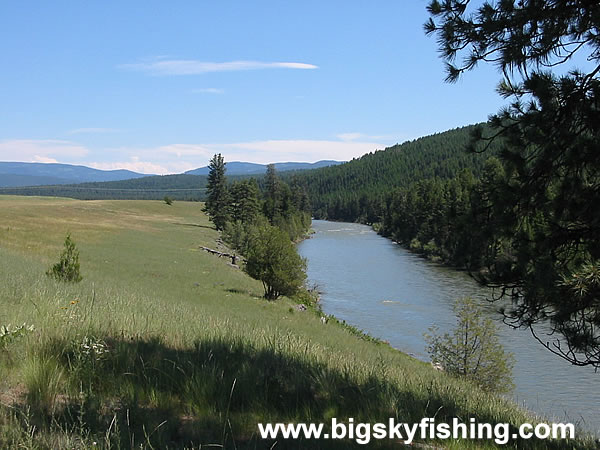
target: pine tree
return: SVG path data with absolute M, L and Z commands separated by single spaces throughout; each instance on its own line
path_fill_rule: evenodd
M 468 0 L 431 1 L 428 8 L 432 17 L 425 27 L 426 33 L 437 34 L 440 52 L 447 63 L 447 80 L 452 82 L 481 63 L 492 63 L 501 70 L 503 77 L 498 89 L 501 95 L 512 100 L 511 105 L 490 119 L 491 133 L 477 132 L 478 144 L 472 148 L 476 151 L 485 151 L 487 144 L 500 135 L 503 145 L 500 155 L 505 175 L 488 188 L 493 201 L 488 229 L 493 231 L 490 242 L 494 251 L 486 271 L 480 274 L 480 280 L 509 295 L 514 305 L 504 312 L 514 326 L 532 327 L 541 322 L 548 323 L 557 339 L 551 344 L 540 337 L 539 341 L 553 352 L 574 364 L 600 367 L 600 296 L 587 274 L 600 271 L 600 157 L 600 2 L 585 0 L 557 0 L 489 1 L 472 11 Z M 555 67 L 572 61 L 577 54 L 583 56 L 591 67 L 588 71 L 574 70 L 558 76 Z M 575 301 L 564 289 L 563 280 L 589 280 L 584 289 L 589 293 Z
M 209 171 L 206 190 L 207 192 L 207 198 L 204 209 L 208 214 L 211 220 L 214 224 L 217 230 L 222 230 L 229 219 L 229 195 L 226 178 L 226 164 L 221 154 L 215 154 L 209 164 Z
M 276 217 L 280 211 L 281 201 L 281 182 L 276 172 L 275 165 L 270 163 L 267 167 L 265 178 L 266 189 L 264 207 L 264 213 L 271 223 L 273 224 Z
M 261 211 L 260 192 L 256 179 L 252 179 L 235 182 L 231 187 L 230 192 L 230 211 L 232 220 L 250 224 L 258 217 Z
M 56 280 L 75 283 L 80 282 L 83 278 L 80 273 L 79 253 L 74 242 L 72 240 L 70 234 L 67 234 L 64 244 L 64 249 L 62 254 L 61 254 L 59 262 L 52 266 L 46 273 L 49 277 L 55 278 Z

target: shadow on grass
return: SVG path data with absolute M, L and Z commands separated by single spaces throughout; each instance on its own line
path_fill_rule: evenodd
M 203 228 L 211 230 L 215 230 L 215 227 L 213 226 L 204 225 L 191 223 L 184 223 L 174 222 L 173 225 L 177 225 L 190 227 L 194 227 Z
M 49 342 L 41 354 L 48 354 L 63 349 L 56 357 L 62 370 L 67 374 L 70 395 L 58 399 L 52 408 L 36 405 L 32 398 L 22 409 L 28 408 L 36 414 L 35 426 L 42 430 L 57 427 L 107 443 L 116 448 L 146 447 L 151 448 L 179 448 L 215 444 L 229 448 L 271 448 L 276 441 L 260 439 L 257 424 L 271 422 L 296 423 L 300 422 L 329 423 L 332 417 L 344 422 L 351 416 L 355 422 L 386 423 L 393 417 L 397 421 L 415 423 L 435 415 L 438 423 L 458 416 L 466 423 L 471 413 L 462 409 L 443 387 L 433 385 L 413 392 L 391 383 L 380 374 L 360 375 L 350 362 L 344 369 L 334 370 L 307 353 L 299 356 L 286 352 L 284 344 L 273 342 L 265 348 L 258 348 L 242 339 L 229 338 L 201 340 L 189 348 L 175 348 L 165 345 L 159 336 L 150 339 L 132 338 L 106 339 L 106 353 L 88 354 L 65 342 Z M 279 439 L 276 448 L 321 448 L 326 449 L 365 448 L 355 442 L 346 440 L 290 440 Z M 369 448 L 397 448 L 398 440 L 371 441 Z M 494 417 L 478 415 L 476 421 L 495 423 Z M 539 445 L 532 441 L 524 441 L 516 444 L 521 448 Z M 548 441 L 541 448 L 561 448 Z
M 236 288 L 228 288 L 224 291 L 227 292 L 237 294 L 252 295 L 252 292 L 246 289 L 247 290 Z

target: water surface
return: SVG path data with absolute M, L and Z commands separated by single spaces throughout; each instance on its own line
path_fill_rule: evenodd
M 454 323 L 452 304 L 456 298 L 470 296 L 480 299 L 491 317 L 499 322 L 501 339 L 506 349 L 514 354 L 516 362 L 513 374 L 516 388 L 513 394 L 516 401 L 532 410 L 557 421 L 571 421 L 600 435 L 600 374 L 589 368 L 572 366 L 540 346 L 527 330 L 515 330 L 501 323 L 501 316 L 495 312 L 496 307 L 484 301 L 489 292 L 472 280 L 467 274 L 426 261 L 372 231 L 369 226 L 314 220 L 313 227 L 316 232 L 313 237 L 299 244 L 299 253 L 308 259 L 308 281 L 317 285 L 322 294 L 321 298 L 323 310 L 364 330 L 373 336 L 389 341 L 392 346 L 424 360 L 428 360 L 423 334 L 431 325 L 437 325 L 441 331 L 449 331 Z

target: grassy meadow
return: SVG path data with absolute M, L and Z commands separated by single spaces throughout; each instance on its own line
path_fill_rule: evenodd
M 295 299 L 263 300 L 263 286 L 224 260 L 198 249 L 199 245 L 217 249 L 218 235 L 197 203 L 175 202 L 171 207 L 160 201 L 83 201 L 68 199 L 0 196 L 0 325 L 33 325 L 34 329 L 19 338 L 0 344 L 0 448 L 201 448 L 262 449 L 277 448 L 364 448 L 351 441 L 266 441 L 258 436 L 257 422 L 327 422 L 333 417 L 343 420 L 352 416 L 356 422 L 387 422 L 390 417 L 410 423 L 434 416 L 438 422 L 458 416 L 466 423 L 471 416 L 482 422 L 509 422 L 515 426 L 535 419 L 509 402 L 454 379 L 386 345 L 361 338 L 332 320 L 324 325 L 315 311 L 297 311 Z M 68 231 L 80 251 L 82 282 L 74 285 L 57 282 L 44 275 L 49 266 L 57 261 Z M 522 441 L 509 444 L 516 448 L 593 448 L 593 444 L 582 441 L 566 443 Z M 491 443 L 458 441 L 435 444 L 447 448 L 481 448 Z M 399 442 L 372 441 L 368 448 L 398 448 Z

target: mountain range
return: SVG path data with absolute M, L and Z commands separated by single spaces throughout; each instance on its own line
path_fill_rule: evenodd
M 86 182 L 95 182 L 114 181 L 144 177 L 148 175 L 126 170 L 101 170 L 79 165 L 74 165 L 53 163 L 0 162 L 0 187 L 9 187 L 64 184 L 70 184 Z
M 126 170 L 101 170 L 79 165 L 49 163 L 0 162 L 0 187 L 14 187 L 73 184 L 91 182 L 101 182 L 126 180 L 152 176 L 152 174 L 144 174 Z M 228 175 L 257 175 L 265 173 L 267 165 L 244 162 L 231 162 L 226 165 Z M 324 160 L 313 163 L 290 162 L 274 163 L 278 172 L 313 169 L 341 164 L 340 161 Z M 209 171 L 208 165 L 200 168 L 184 172 L 188 175 L 207 175 Z

